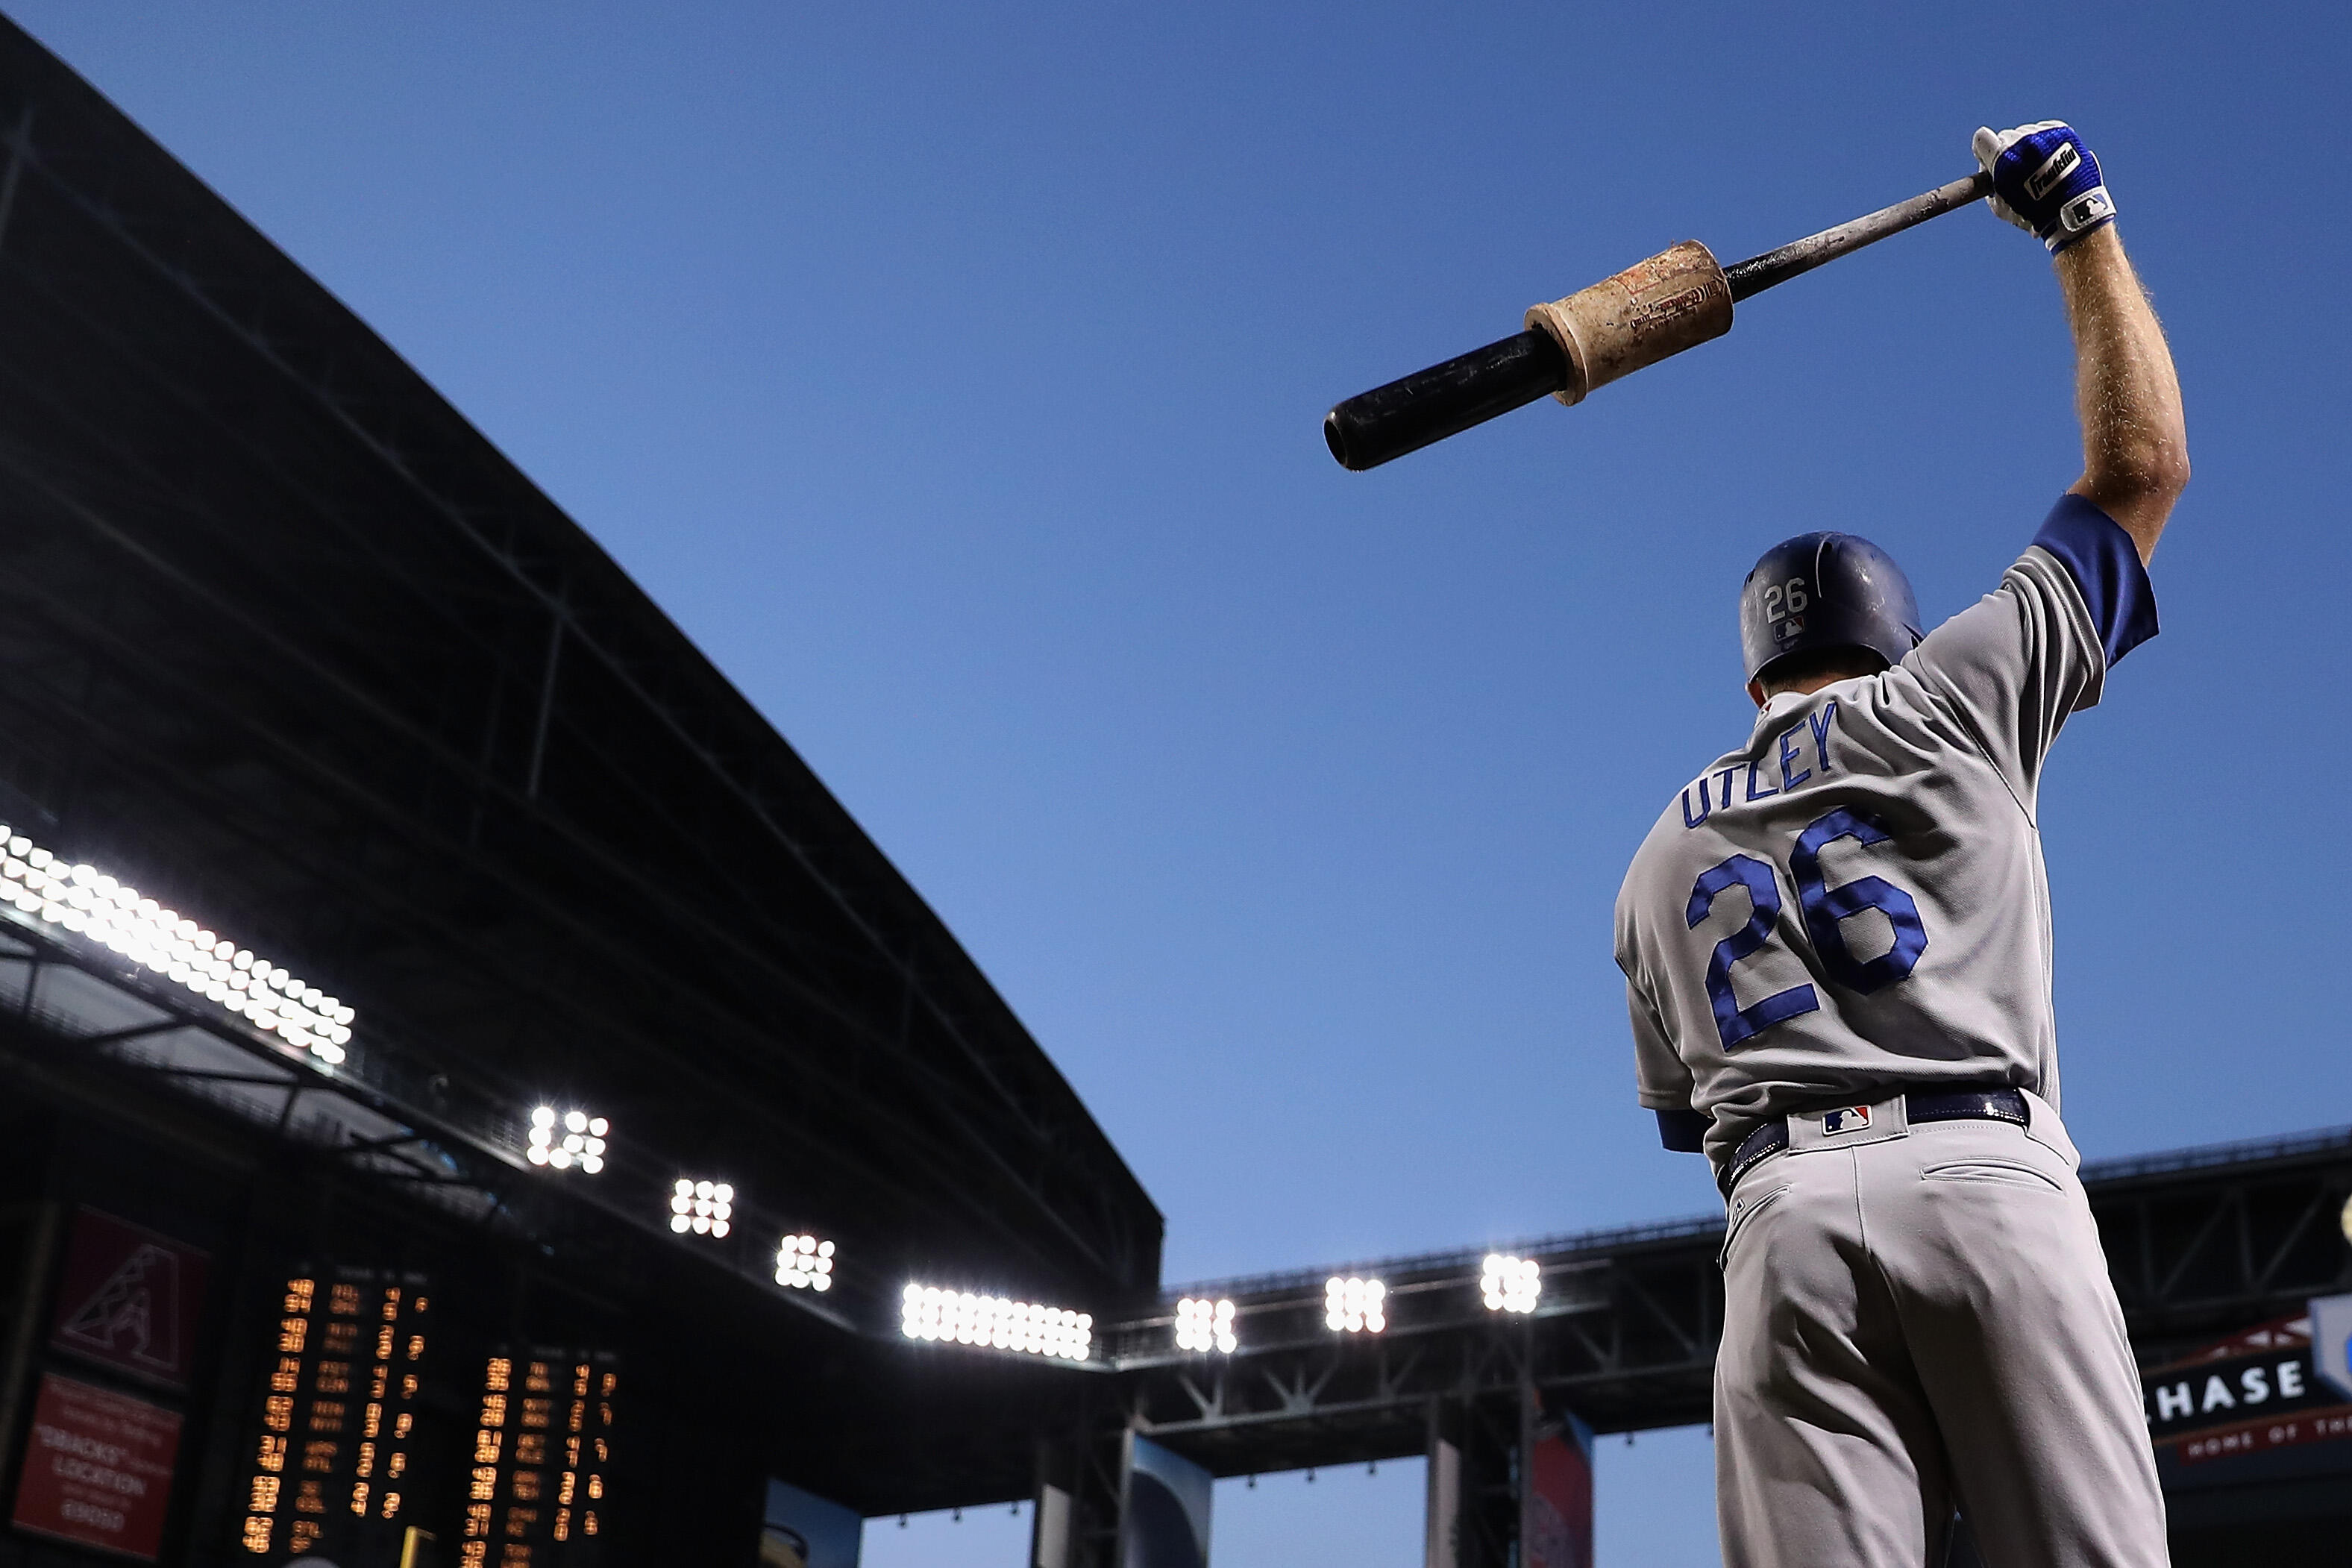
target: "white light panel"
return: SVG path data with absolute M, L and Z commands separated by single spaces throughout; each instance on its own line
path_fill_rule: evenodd
M 561 1112 L 551 1106 L 541 1105 L 531 1112 L 531 1126 L 526 1155 L 531 1163 L 562 1171 L 576 1169 L 592 1176 L 604 1169 L 609 1124 L 606 1119 L 575 1109 Z
M 1178 1302 L 1175 1331 L 1176 1344 L 1181 1349 L 1203 1352 L 1213 1351 L 1230 1355 L 1238 1348 L 1234 1327 L 1236 1305 L 1233 1300 L 1183 1298 Z
M 832 1287 L 835 1247 L 831 1240 L 820 1240 L 810 1234 L 788 1235 L 782 1238 L 776 1257 L 776 1283 L 792 1288 L 826 1291 Z
M 734 1190 L 730 1184 L 680 1177 L 675 1184 L 671 1207 L 670 1226 L 674 1233 L 705 1235 L 716 1239 L 725 1237 L 730 1231 Z
M 1381 1333 L 1387 1325 L 1384 1313 L 1385 1285 L 1381 1280 L 1334 1276 L 1328 1280 L 1326 1299 L 1327 1326 L 1336 1331 Z
M 288 972 L 86 864 L 68 864 L 5 826 L 0 826 L 0 903 L 95 942 L 207 999 L 331 1067 L 345 1060 L 356 1012 Z
M 907 1337 L 991 1347 L 1074 1361 L 1087 1361 L 1090 1353 L 1092 1320 L 1088 1314 L 1004 1299 L 909 1284 L 904 1292 L 902 1331 Z
M 1534 1312 L 1540 1294 L 1540 1264 L 1536 1260 L 1492 1253 L 1485 1258 L 1480 1288 L 1485 1305 L 1489 1311 L 1503 1311 L 1526 1314 Z

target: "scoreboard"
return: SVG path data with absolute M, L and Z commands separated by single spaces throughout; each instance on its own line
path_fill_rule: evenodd
M 405 1529 L 413 1441 L 425 1360 L 431 1299 L 423 1276 L 341 1268 L 297 1271 L 287 1279 L 280 1313 L 272 1328 L 249 1448 L 241 1545 L 250 1557 L 270 1564 L 317 1554 L 352 1564 L 398 1562 Z
M 602 1562 L 618 1376 L 612 1355 L 588 1351 L 535 1348 L 521 1352 L 494 1352 L 485 1363 L 458 1556 L 459 1568 L 570 1568 Z
M 263 1345 L 237 1503 L 238 1559 L 262 1566 L 330 1562 L 342 1568 L 404 1568 L 411 1535 L 432 1537 L 440 1562 L 459 1568 L 597 1568 L 606 1557 L 619 1364 L 610 1351 L 569 1346 L 496 1345 L 479 1359 L 428 1355 L 436 1317 L 431 1280 L 418 1273 L 339 1267 L 289 1270 Z

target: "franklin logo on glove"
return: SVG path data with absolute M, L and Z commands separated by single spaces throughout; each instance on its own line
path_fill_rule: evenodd
M 2029 195 L 2036 200 L 2043 199 L 2057 186 L 2058 183 L 2080 166 L 2081 155 L 2071 142 L 2061 146 L 2055 153 L 2029 177 L 2026 183 Z

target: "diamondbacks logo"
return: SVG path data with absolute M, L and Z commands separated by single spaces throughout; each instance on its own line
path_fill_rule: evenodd
M 166 1376 L 178 1376 L 184 1364 L 177 1335 L 180 1320 L 180 1259 L 173 1251 L 152 1243 L 141 1244 L 57 1331 L 59 1342 L 110 1360 Z
M 54 1349 L 169 1386 L 185 1386 L 206 1284 L 209 1260 L 202 1250 L 85 1206 L 77 1212 L 57 1291 L 48 1342 Z
M 1822 1116 L 1822 1125 L 1824 1135 L 1837 1135 L 1867 1129 L 1871 1122 L 1871 1110 L 1864 1105 L 1831 1110 Z

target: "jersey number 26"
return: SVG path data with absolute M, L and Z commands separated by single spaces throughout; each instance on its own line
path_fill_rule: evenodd
M 1850 807 L 1839 807 L 1816 819 L 1799 835 L 1789 862 L 1808 937 L 1830 979 L 1862 994 L 1872 994 L 1911 974 L 1928 942 L 1912 894 L 1875 875 L 1828 888 L 1824 885 L 1819 862 L 1823 848 L 1843 837 L 1868 847 L 1890 841 L 1890 835 L 1872 816 Z M 1715 944 L 1706 974 L 1707 989 L 1721 1043 L 1729 1051 L 1772 1026 L 1820 1008 L 1812 984 L 1790 986 L 1741 1009 L 1731 985 L 1730 968 L 1764 946 L 1783 907 L 1775 868 L 1750 855 L 1731 856 L 1697 877 L 1687 907 L 1688 926 L 1694 930 L 1708 917 L 1717 896 L 1736 884 L 1748 889 L 1752 911 L 1746 925 Z M 1846 943 L 1842 921 L 1868 909 L 1878 910 L 1891 924 L 1895 940 L 1888 951 L 1865 962 L 1855 959 Z

